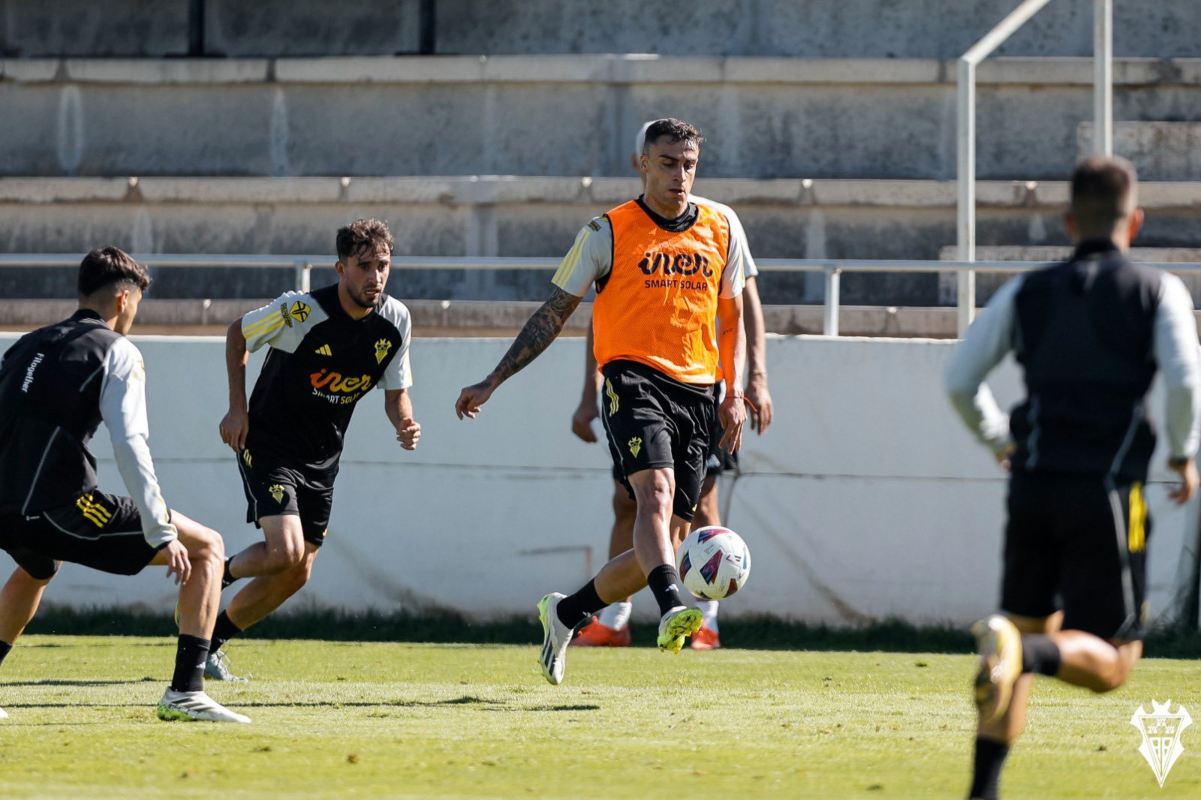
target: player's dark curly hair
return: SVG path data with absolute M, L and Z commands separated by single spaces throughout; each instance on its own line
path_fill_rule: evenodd
M 674 118 L 664 118 L 653 121 L 647 128 L 641 150 L 642 153 L 647 153 L 651 145 L 663 137 L 669 137 L 671 142 L 689 141 L 694 143 L 698 151 L 705 140 L 698 128 L 690 123 Z
M 137 262 L 120 248 L 112 246 L 99 249 L 93 249 L 82 260 L 78 275 L 78 292 L 81 297 L 89 297 L 101 289 L 114 284 L 128 283 L 143 291 L 148 290 L 151 280 L 145 267 Z
M 357 256 L 372 252 L 381 246 L 385 247 L 390 254 L 393 250 L 394 240 L 386 224 L 379 219 L 359 219 L 339 229 L 336 238 L 336 247 L 339 260 L 344 260 L 351 256 Z

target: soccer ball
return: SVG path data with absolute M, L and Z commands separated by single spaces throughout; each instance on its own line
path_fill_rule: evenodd
M 740 536 L 730 529 L 718 526 L 708 526 L 693 530 L 680 546 L 677 555 L 677 567 L 684 586 L 699 599 L 719 600 L 734 594 L 745 584 L 751 569 L 751 559 L 748 547 Z

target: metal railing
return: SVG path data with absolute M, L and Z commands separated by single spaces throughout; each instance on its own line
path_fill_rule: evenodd
M 832 259 L 756 259 L 760 271 L 766 273 L 822 273 L 824 277 L 823 320 L 823 335 L 839 336 L 840 278 L 843 273 L 902 273 L 927 274 L 950 273 L 960 274 L 976 272 L 1014 274 L 1043 266 L 1047 262 L 1011 261 L 964 261 Z M 293 270 L 296 290 L 308 292 L 311 288 L 311 273 L 314 268 L 331 268 L 335 258 L 328 255 L 218 255 L 132 254 L 136 260 L 152 268 L 272 268 Z M 558 258 L 465 257 L 398 257 L 392 259 L 393 268 L 404 270 L 481 270 L 494 269 L 553 272 L 561 263 Z M 73 267 L 79 264 L 80 254 L 0 254 L 0 268 L 25 267 Z M 1201 274 L 1201 262 L 1140 262 L 1169 272 Z
M 957 225 L 958 257 L 961 262 L 974 262 L 976 243 L 975 195 L 976 93 L 976 67 L 1052 0 L 1025 0 L 982 38 L 959 59 L 957 74 L 958 144 L 957 178 L 958 182 Z M 1094 0 L 1094 153 L 1111 156 L 1113 147 L 1112 54 L 1112 0 Z M 960 272 L 958 283 L 958 329 L 961 335 L 971 322 L 975 308 L 975 292 L 974 271 Z

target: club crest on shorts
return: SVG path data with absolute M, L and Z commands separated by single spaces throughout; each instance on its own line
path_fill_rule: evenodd
M 277 504 L 282 504 L 285 493 L 282 486 L 278 484 L 273 484 L 268 488 L 268 492 Z
M 635 436 L 630 439 L 628 443 L 629 450 L 632 456 L 636 459 L 641 450 L 643 441 L 642 441 L 641 437 Z
M 250 451 L 247 449 L 243 449 L 242 454 L 242 459 L 245 464 L 248 468 L 252 468 L 252 457 Z
M 387 357 L 389 352 L 392 347 L 392 342 L 387 339 L 382 338 L 374 343 L 376 363 L 382 363 Z
M 1147 761 L 1154 773 L 1161 789 L 1170 770 L 1184 750 L 1180 741 L 1183 730 L 1192 724 L 1191 716 L 1183 705 L 1178 705 L 1175 712 L 1170 711 L 1171 699 L 1161 704 L 1152 699 L 1152 709 L 1149 713 L 1140 705 L 1130 719 L 1130 724 L 1137 728 L 1142 736 L 1142 743 L 1138 751 Z

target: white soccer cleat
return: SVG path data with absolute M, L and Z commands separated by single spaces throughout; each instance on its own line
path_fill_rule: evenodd
M 180 692 L 167 688 L 156 709 L 159 719 L 167 721 L 201 721 L 249 724 L 251 721 L 249 717 L 229 710 L 212 699 L 204 691 Z
M 7 713 L 1 708 L 0 709 L 0 720 L 7 719 L 8 717 Z
M 219 650 L 215 652 L 210 652 L 205 663 L 204 674 L 205 678 L 217 681 L 228 682 L 248 682 L 249 678 L 235 675 L 230 668 L 228 660 L 223 651 Z
M 542 597 L 537 606 L 540 620 L 544 629 L 544 637 L 540 660 L 545 678 L 553 685 L 560 685 L 564 676 L 567 650 L 572 638 L 573 630 L 561 622 L 557 615 L 557 606 L 566 595 L 555 592 Z
M 1022 673 L 1022 645 L 1020 632 L 1010 620 L 1000 615 L 992 615 L 975 623 L 971 629 L 976 639 L 980 657 L 973 688 L 980 721 L 986 723 L 992 722 L 1003 716 L 1008 709 L 1015 685 Z
M 663 615 L 660 622 L 658 637 L 658 645 L 661 650 L 678 654 L 682 649 L 685 638 L 693 635 L 699 630 L 703 622 L 703 614 L 699 609 L 682 606 L 676 606 Z

